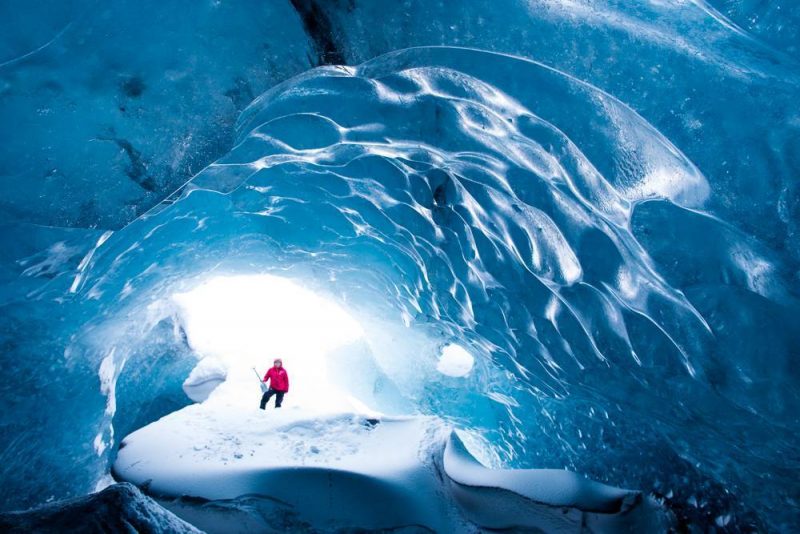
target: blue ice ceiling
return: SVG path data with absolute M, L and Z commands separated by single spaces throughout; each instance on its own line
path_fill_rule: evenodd
M 408 406 L 482 435 L 504 467 L 566 467 L 599 480 L 654 492 L 688 523 L 732 529 L 786 530 L 798 527 L 798 310 L 800 120 L 798 113 L 798 14 L 791 2 L 534 1 L 528 2 L 295 2 L 60 3 L 0 7 L 0 160 L 3 255 L 0 276 L 2 366 L 0 444 L 3 510 L 92 491 L 107 473 L 120 437 L 188 403 L 179 386 L 196 362 L 177 316 L 153 304 L 214 274 L 274 273 L 299 280 L 362 315 L 472 348 L 479 362 L 468 380 L 425 376 L 421 390 L 403 390 L 407 377 L 391 376 Z

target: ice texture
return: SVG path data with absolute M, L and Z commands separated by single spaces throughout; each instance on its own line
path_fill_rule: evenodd
M 4 5 L 0 75 L 0 173 L 3 177 L 0 273 L 0 362 L 7 375 L 0 383 L 0 501 L 3 509 L 21 509 L 50 499 L 87 494 L 105 483 L 122 437 L 191 403 L 181 387 L 200 357 L 187 341 L 185 320 L 170 299 L 216 276 L 269 274 L 284 276 L 337 301 L 366 325 L 364 350 L 338 355 L 375 378 L 353 394 L 362 402 L 440 418 L 470 434 L 484 464 L 499 468 L 565 468 L 608 484 L 655 493 L 686 524 L 729 530 L 798 530 L 797 417 L 800 401 L 798 305 L 798 102 L 797 13 L 792 2 L 469 1 L 411 2 L 305 2 L 257 4 L 265 10 L 228 11 L 232 3 L 90 5 L 76 18 L 71 3 L 52 3 L 39 12 Z M 441 350 L 449 343 L 467 347 L 476 360 L 467 376 L 447 376 L 435 370 Z M 231 148 L 232 119 L 250 100 Z M 283 81 L 313 63 L 338 63 Z
M 429 336 L 470 346 L 481 356 L 483 370 L 456 384 L 404 364 L 384 372 L 410 406 L 481 430 L 500 463 L 512 467 L 565 466 L 623 486 L 644 487 L 647 481 L 710 477 L 722 486 L 736 485 L 742 498 L 769 507 L 788 498 L 791 485 L 777 470 L 793 441 L 786 430 L 798 401 L 790 374 L 781 373 L 798 341 L 790 323 L 797 299 L 778 255 L 703 209 L 711 194 L 708 179 L 669 141 L 631 109 L 600 90 L 544 65 L 510 56 L 455 48 L 423 48 L 393 53 L 357 67 L 327 67 L 308 72 L 265 93 L 243 113 L 237 146 L 160 206 L 102 243 L 73 282 L 74 294 L 114 317 L 84 333 L 80 347 L 100 361 L 115 347 L 113 371 L 119 373 L 135 336 L 147 336 L 145 328 L 112 326 L 140 313 L 146 303 L 211 272 L 280 272 L 337 298 L 360 316 L 378 316 Z M 770 363 L 751 379 L 757 352 L 746 340 L 756 339 L 771 327 Z M 690 240 L 702 238 L 712 245 L 695 246 L 685 262 L 677 261 Z M 167 320 L 172 313 L 147 306 L 151 322 Z M 711 487 L 708 498 L 732 507 Z M 99 441 L 113 448 L 114 436 L 106 432 Z M 641 450 L 647 450 L 652 462 L 642 466 Z M 687 240 L 671 237 L 686 228 Z
M 347 63 L 355 64 L 397 49 L 427 45 L 456 45 L 512 54 L 540 61 L 614 95 L 637 111 L 689 157 L 709 179 L 713 192 L 707 208 L 777 250 L 785 251 L 796 266 L 800 256 L 797 176 L 798 158 L 798 126 L 795 102 L 798 98 L 798 46 L 800 42 L 800 14 L 793 0 L 636 1 L 616 0 L 476 0 L 454 3 L 411 0 L 400 3 L 370 2 L 314 2 L 328 21 L 335 44 Z
M 309 68 L 310 43 L 303 30 L 300 18 L 287 2 L 158 2 L 48 0 L 23 6 L 11 2 L 0 5 L 0 140 L 0 176 L 4 192 L 0 207 L 4 219 L 59 226 L 118 228 L 141 214 L 230 148 L 236 116 L 250 101 L 272 85 Z
M 134 486 L 127 483 L 120 483 L 111 486 L 95 494 L 44 505 L 24 512 L 0 513 L 0 530 L 9 533 L 77 533 L 100 532 L 137 532 L 157 534 L 200 534 L 201 531 L 164 509 Z

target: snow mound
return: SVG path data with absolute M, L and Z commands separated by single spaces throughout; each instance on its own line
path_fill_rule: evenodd
M 457 435 L 453 432 L 448 441 L 444 456 L 444 466 L 449 477 L 458 484 L 478 488 L 488 488 L 508 490 L 534 501 L 553 506 L 567 506 L 600 513 L 615 513 L 629 508 L 632 503 L 640 499 L 640 492 L 616 488 L 588 480 L 572 472 L 555 469 L 517 470 L 493 470 L 485 467 L 472 456 Z
M 546 532 L 576 531 L 589 524 L 591 532 L 652 532 L 667 531 L 670 522 L 668 513 L 653 500 L 643 496 L 641 492 L 612 487 L 587 479 L 570 471 L 551 469 L 488 469 L 471 455 L 457 434 L 453 432 L 447 442 L 443 458 L 444 470 L 452 484 L 453 495 L 466 516 L 481 527 L 496 529 L 523 528 L 536 528 Z
M 98 493 L 48 504 L 23 512 L 0 513 L 0 531 L 11 533 L 60 533 L 79 532 L 83 533 L 104 532 L 132 532 L 190 534 L 199 534 L 200 531 L 163 508 L 130 483 L 114 484 Z
M 114 476 L 146 488 L 148 492 L 161 498 L 164 504 L 208 531 L 229 530 L 231 509 L 245 515 L 243 508 L 262 510 L 261 516 L 273 513 L 277 503 L 298 516 L 297 523 L 308 523 L 322 529 L 349 528 L 380 529 L 421 525 L 437 531 L 461 530 L 459 520 L 438 495 L 439 486 L 432 460 L 444 428 L 439 420 L 429 417 L 374 419 L 353 413 L 325 414 L 299 408 L 262 411 L 256 408 L 230 411 L 231 406 L 212 402 L 189 406 L 135 432 L 124 440 L 114 467 Z M 213 513 L 208 512 L 208 501 L 228 503 L 228 525 L 214 528 Z M 204 504 L 200 506 L 188 506 L 185 497 Z M 248 506 L 229 504 L 246 499 Z M 267 530 L 267 525 L 259 524 L 255 530 Z
M 229 532 L 233 525 L 248 531 L 271 531 L 279 517 L 287 530 L 306 528 L 325 531 L 343 528 L 378 529 L 415 528 L 440 532 L 472 532 L 484 528 L 538 528 L 551 532 L 591 524 L 595 532 L 646 530 L 652 532 L 667 530 L 667 513 L 639 492 L 611 487 L 584 479 L 577 474 L 556 470 L 491 470 L 480 464 L 468 451 L 457 435 L 438 417 L 376 417 L 355 412 L 327 412 L 297 407 L 263 411 L 242 406 L 215 392 L 208 401 L 177 411 L 125 437 L 113 470 L 116 477 L 143 487 L 170 510 L 208 532 Z
M 216 359 L 211 357 L 205 357 L 198 363 L 184 382 L 182 387 L 187 396 L 195 402 L 204 402 L 214 390 L 218 386 L 225 381 L 227 374 L 227 370 L 223 363 Z
M 459 345 L 455 344 L 449 344 L 442 349 L 441 356 L 436 368 L 442 374 L 453 377 L 463 377 L 469 374 L 473 367 L 475 359 L 468 351 Z

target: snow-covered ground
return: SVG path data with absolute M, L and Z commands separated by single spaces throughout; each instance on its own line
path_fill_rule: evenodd
M 433 418 L 411 418 L 377 422 L 354 413 L 322 414 L 298 408 L 263 412 L 256 408 L 225 412 L 220 404 L 211 409 L 195 404 L 129 436 L 114 468 L 118 477 L 146 487 L 149 492 L 164 497 L 192 496 L 215 501 L 234 501 L 246 496 L 257 496 L 261 508 L 272 509 L 276 500 L 297 514 L 300 520 L 324 529 L 352 526 L 373 529 L 420 525 L 439 531 L 461 530 L 458 516 L 441 496 L 432 461 L 443 427 Z M 198 527 L 210 529 L 201 519 Z
M 494 470 L 481 466 L 443 420 L 433 417 L 388 417 L 353 406 L 346 410 L 339 402 L 330 406 L 304 407 L 288 402 L 282 409 L 274 409 L 272 400 L 264 412 L 258 408 L 260 393 L 255 377 L 248 381 L 233 374 L 204 401 L 171 414 L 129 435 L 123 442 L 113 471 L 116 477 L 142 487 L 173 512 L 209 532 L 272 531 L 301 528 L 326 531 L 344 528 L 383 529 L 405 528 L 449 532 L 469 532 L 484 528 L 534 527 L 550 532 L 576 531 L 589 524 L 592 531 L 663 530 L 668 523 L 665 512 L 638 492 L 612 488 L 561 470 Z

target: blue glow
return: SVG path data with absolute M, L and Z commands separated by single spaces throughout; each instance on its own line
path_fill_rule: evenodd
M 0 453 L 3 511 L 88 492 L 105 485 L 123 436 L 190 403 L 181 387 L 201 356 L 245 352 L 247 374 L 264 346 L 291 353 L 291 335 L 310 336 L 297 355 L 314 353 L 307 380 L 323 400 L 331 377 L 322 364 L 361 371 L 347 395 L 363 406 L 389 413 L 433 415 L 466 432 L 484 462 L 504 468 L 566 468 L 608 484 L 653 492 L 684 522 L 704 528 L 790 530 L 798 528 L 797 414 L 800 409 L 798 313 L 800 118 L 797 113 L 799 21 L 792 2 L 565 1 L 434 3 L 414 0 L 402 4 L 314 2 L 333 36 L 317 36 L 290 3 L 149 7 L 124 2 L 47 10 L 0 8 L 20 21 L 16 31 L 0 33 L 0 172 L 3 176 L 0 340 L 5 377 L 0 390 Z M 304 288 L 296 293 L 255 285 L 188 302 L 211 280 L 245 280 L 249 277 Z M 219 315 L 255 319 L 230 339 L 204 325 L 220 325 Z M 271 315 L 286 338 L 257 330 Z M 311 67 L 332 56 L 328 46 L 349 65 Z M 118 34 L 105 31 L 116 20 L 128 20 Z M 377 35 L 378 21 L 401 21 Z M 280 293 L 269 307 L 258 303 Z

